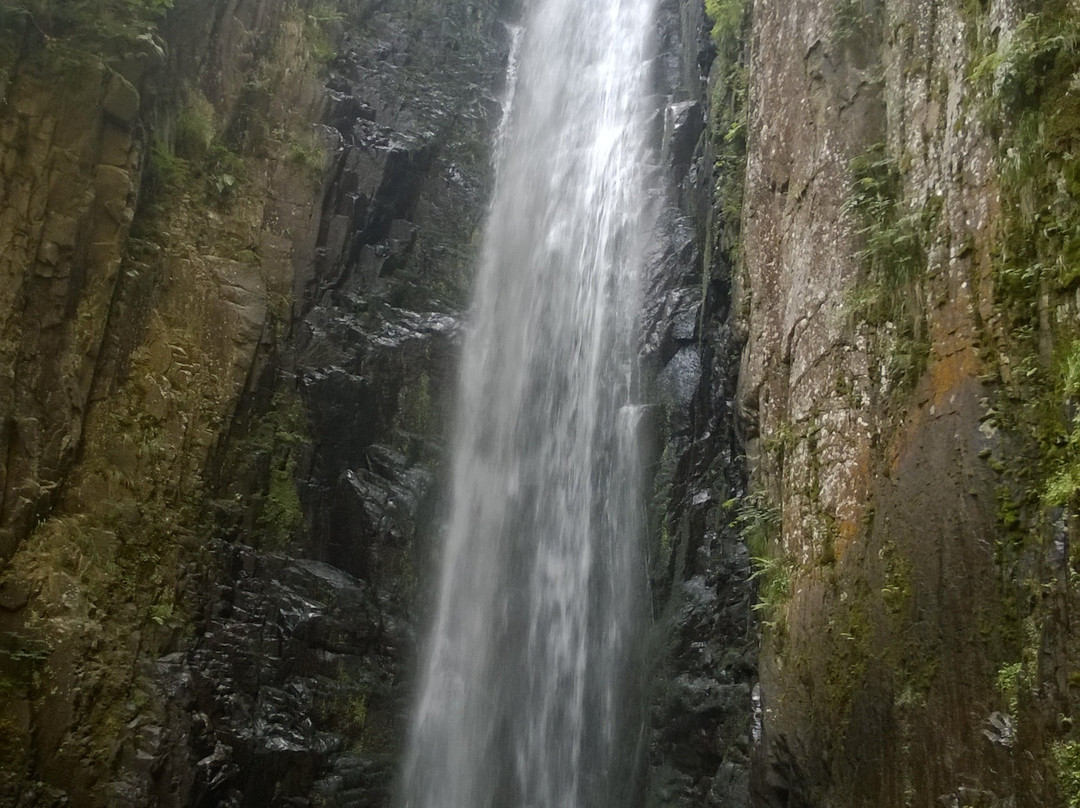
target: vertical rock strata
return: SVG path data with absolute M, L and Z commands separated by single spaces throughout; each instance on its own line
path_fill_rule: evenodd
M 26 1 L 3 8 L 0 132 L 3 339 L 0 343 L 0 554 L 0 801 L 7 805 L 367 805 L 387 802 L 404 702 L 416 578 L 426 553 L 412 546 L 434 468 L 452 366 L 450 357 L 490 178 L 488 147 L 498 116 L 507 37 L 493 3 L 344 3 L 277 0 L 134 2 L 119 16 L 113 5 L 88 0 L 57 6 Z
M 1070 734 L 1075 643 L 1069 632 L 1074 447 L 1069 364 L 1076 340 L 1074 155 L 1077 7 L 1071 3 L 953 2 L 758 2 L 753 7 L 749 134 L 738 329 L 746 334 L 737 396 L 761 519 L 769 525 L 758 580 L 764 629 L 760 663 L 765 732 L 755 760 L 755 804 L 780 806 L 915 805 L 1061 805 L 1075 798 L 1075 743 Z
M 440 448 L 454 378 L 453 357 L 491 175 L 489 144 L 499 118 L 512 2 L 187 0 L 123 3 L 10 1 L 0 12 L 0 804 L 21 806 L 365 806 L 390 804 L 418 614 L 424 612 Z M 654 68 L 659 220 L 649 259 L 642 357 L 655 415 L 650 565 L 656 626 L 648 651 L 648 723 L 641 742 L 640 801 L 655 806 L 1066 806 L 1080 801 L 1080 741 L 1072 727 L 1078 659 L 1072 628 L 1075 515 L 1080 489 L 1077 166 L 1080 11 L 1074 0 L 707 0 L 663 0 Z

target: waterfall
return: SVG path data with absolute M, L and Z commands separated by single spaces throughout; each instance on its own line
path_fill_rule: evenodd
M 642 497 L 637 453 L 636 344 L 642 241 L 649 230 L 646 175 L 647 75 L 654 0 L 532 0 L 512 58 L 505 120 L 498 135 L 496 188 L 489 213 L 460 373 L 449 494 L 435 612 L 423 654 L 403 781 L 403 802 L 407 808 L 572 808 L 623 803 L 616 793 L 629 780 L 627 738 L 633 746 L 639 723 L 633 704 L 635 635 L 643 604 Z

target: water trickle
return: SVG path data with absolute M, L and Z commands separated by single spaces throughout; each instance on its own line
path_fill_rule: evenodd
M 627 750 L 638 730 L 633 701 L 635 635 L 644 587 L 641 543 L 642 517 L 637 433 L 641 414 L 634 393 L 642 239 L 649 230 L 646 175 L 646 78 L 654 0 L 534 0 L 515 41 L 504 124 L 498 132 L 496 189 L 487 224 L 470 325 L 463 351 L 452 453 L 451 488 L 435 614 L 425 650 L 403 781 L 406 808 L 570 808 L 611 805 L 628 779 Z

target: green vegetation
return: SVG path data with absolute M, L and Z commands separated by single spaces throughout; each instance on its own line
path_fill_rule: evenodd
M 237 479 L 263 486 L 262 490 L 247 495 L 257 503 L 256 543 L 267 549 L 282 549 L 294 541 L 303 523 L 303 509 L 296 483 L 298 455 L 308 441 L 308 422 L 302 401 L 293 391 L 281 390 L 273 396 L 266 410 L 252 419 L 230 451 L 237 469 L 229 474 Z
M 995 687 L 1004 700 L 1007 711 L 1014 719 L 1018 715 L 1019 699 L 1022 682 L 1025 680 L 1023 662 L 1015 662 L 1003 665 L 998 669 L 995 679 Z
M 1057 364 L 1052 395 L 1060 401 L 1074 403 L 1072 419 L 1064 418 L 1064 427 L 1056 436 L 1052 446 L 1048 451 L 1049 475 L 1043 496 L 1045 504 L 1055 506 L 1075 505 L 1080 502 L 1080 409 L 1074 405 L 1080 402 L 1080 339 L 1076 339 Z
M 706 15 L 714 22 L 710 33 L 714 41 L 722 51 L 738 49 L 742 40 L 742 36 L 749 6 L 747 0 L 705 0 Z
M 310 176 L 313 182 L 321 182 L 324 174 L 327 159 L 325 150 L 313 132 L 308 131 L 302 136 L 294 136 L 287 138 L 287 160 L 303 170 Z
M 148 32 L 173 5 L 174 0 L 0 0 L 0 31 L 13 32 L 25 26 L 41 35 L 48 50 L 65 61 L 93 56 L 96 50 L 111 42 L 121 46 Z
M 763 492 L 754 492 L 743 497 L 729 500 L 723 504 L 728 513 L 734 511 L 734 518 L 730 526 L 737 530 L 745 543 L 751 556 L 753 571 L 751 577 L 756 583 L 758 601 L 751 607 L 762 615 L 763 625 L 771 629 L 776 628 L 782 616 L 782 609 L 790 598 L 794 563 L 786 554 L 778 553 L 777 549 L 780 538 L 781 516 L 779 509 L 771 505 Z
M 1056 742 L 1051 749 L 1057 771 L 1058 783 L 1062 795 L 1068 808 L 1080 808 L 1080 741 L 1074 740 Z
M 999 347 L 1008 397 L 993 419 L 1033 439 L 1038 457 L 1032 462 L 1004 466 L 1022 503 L 1028 500 L 1047 506 L 1076 505 L 1080 489 L 1080 426 L 1072 403 L 1080 393 L 1080 343 L 1069 329 L 1049 316 L 1048 308 L 1075 292 L 1080 276 L 1080 95 L 1076 90 L 1076 77 L 1080 70 L 1080 21 L 1067 0 L 1050 0 L 1036 13 L 1028 14 L 1013 31 L 996 40 L 987 33 L 976 44 L 970 80 L 985 100 L 979 110 L 988 128 L 998 136 L 998 163 L 1002 221 L 993 266 L 998 311 L 1003 322 L 1005 341 Z M 1035 507 L 1025 520 L 1035 544 L 1039 543 L 1037 522 L 1044 518 Z
M 835 5 L 832 34 L 832 41 L 834 45 L 849 41 L 855 37 L 864 35 L 870 23 L 871 12 L 868 6 L 868 0 L 839 0 Z
M 264 506 L 259 521 L 270 546 L 275 547 L 284 547 L 293 539 L 303 523 L 303 510 L 295 482 L 295 472 L 296 462 L 294 457 L 288 456 L 281 467 L 273 468 L 270 474 Z
M 178 114 L 175 125 L 174 146 L 177 155 L 188 160 L 201 160 L 207 155 L 217 135 L 216 114 L 212 105 L 201 92 L 193 91 L 189 96 L 187 103 Z
M 714 249 L 725 255 L 732 265 L 739 261 L 741 220 L 745 182 L 748 81 L 747 56 L 744 45 L 746 33 L 750 20 L 750 4 L 745 0 L 706 0 L 706 10 L 713 22 L 712 36 L 718 50 L 712 72 L 714 76 L 710 89 L 710 127 L 715 157 L 714 171 L 715 191 L 715 221 L 711 223 L 714 234 L 707 245 L 706 268 L 703 283 L 708 284 Z
M 865 277 L 856 293 L 855 306 L 857 313 L 873 324 L 880 325 L 888 321 L 909 323 L 913 332 L 924 330 L 920 282 L 927 265 L 928 242 L 940 214 L 941 201 L 935 198 L 918 210 L 904 210 L 902 177 L 896 161 L 888 155 L 884 144 L 877 144 L 851 162 L 852 184 L 844 209 L 859 221 L 858 234 L 864 241 L 857 255 L 864 265 Z
M 879 335 L 887 336 L 891 342 L 886 354 L 888 372 L 901 388 L 918 378 L 926 366 L 930 348 L 923 297 L 923 279 L 928 263 L 928 247 L 940 220 L 941 200 L 934 196 L 916 209 L 909 209 L 904 203 L 902 172 L 883 144 L 877 144 L 851 162 L 852 182 L 844 208 L 858 223 L 857 234 L 863 245 L 857 255 L 863 266 L 863 276 L 852 292 L 850 309 L 854 317 L 874 327 Z
M 338 7 L 338 3 L 333 0 L 318 0 L 305 15 L 303 21 L 304 40 L 307 44 L 309 56 L 317 63 L 326 64 L 332 61 L 336 55 L 336 50 L 333 43 L 334 39 L 331 32 L 333 26 L 342 22 L 344 17 Z
M 752 559 L 754 568 L 751 578 L 757 585 L 757 601 L 751 608 L 762 615 L 762 624 L 769 629 L 776 629 L 784 618 L 783 609 L 792 596 L 792 578 L 794 574 L 794 564 L 790 558 L 779 556 L 756 556 Z
M 147 195 L 145 210 L 153 212 L 161 204 L 179 194 L 188 194 L 196 204 L 212 204 L 226 210 L 236 199 L 247 171 L 245 158 L 225 145 L 223 133 L 218 130 L 214 108 L 201 93 L 193 92 L 176 117 L 172 145 L 161 139 L 154 140 L 144 182 Z

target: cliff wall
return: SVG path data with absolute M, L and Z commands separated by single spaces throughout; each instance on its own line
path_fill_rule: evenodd
M 491 1 L 156 0 L 10 0 L 0 10 L 0 803 L 22 806 L 388 805 L 408 706 L 410 660 L 430 581 L 441 447 L 454 381 L 453 358 L 491 176 L 489 145 L 498 117 L 514 4 Z M 1072 730 L 1077 679 L 1073 543 L 1080 471 L 1077 251 L 1080 11 L 1072 0 L 665 0 L 660 4 L 654 77 L 659 214 L 649 259 L 642 357 L 654 415 L 649 571 L 655 623 L 646 656 L 647 723 L 636 792 L 643 804 L 738 806 L 1065 806 L 1080 800 L 1080 742 Z
M 283 805 L 297 799 L 335 806 L 384 802 L 391 787 L 404 708 L 417 570 L 426 554 L 413 546 L 433 471 L 452 366 L 449 359 L 490 177 L 487 147 L 498 113 L 508 37 L 491 3 L 344 3 L 262 0 L 50 4 L 28 0 L 3 7 L 2 206 L 3 297 L 0 553 L 1 803 L 13 805 Z
M 745 336 L 737 397 L 757 499 L 746 504 L 766 528 L 758 546 L 764 736 L 754 767 L 757 805 L 1061 805 L 1075 798 L 1071 735 L 1075 639 L 1070 635 L 1073 431 L 1069 361 L 1075 346 L 1075 128 L 1076 7 L 1066 3 L 755 2 L 752 11 L 748 144 L 736 329 Z

